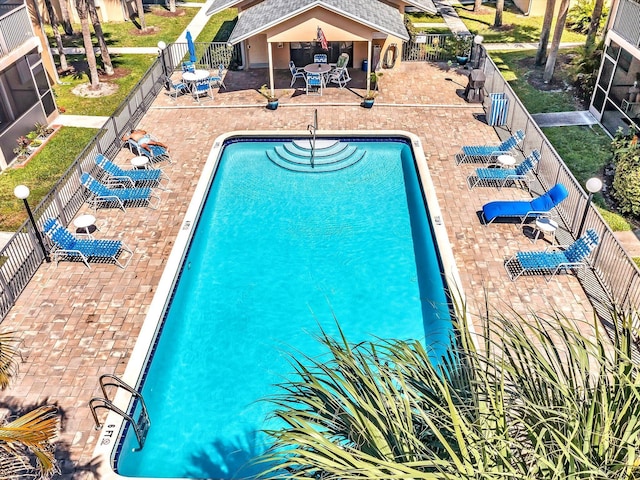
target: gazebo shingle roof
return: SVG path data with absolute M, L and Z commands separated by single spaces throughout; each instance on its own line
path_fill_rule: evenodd
M 309 9 L 319 6 L 345 16 L 379 31 L 396 36 L 407 41 L 409 37 L 402 16 L 397 9 L 377 0 L 265 0 L 242 12 L 234 29 L 228 41 L 235 44 L 270 27 Z M 219 0 L 214 2 L 207 13 L 212 14 L 239 3 L 239 1 Z

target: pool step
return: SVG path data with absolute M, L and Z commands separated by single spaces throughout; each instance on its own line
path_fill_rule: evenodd
M 313 173 L 318 172 L 327 172 L 340 170 L 349 167 L 362 159 L 366 152 L 353 145 L 335 140 L 328 140 L 322 139 L 316 140 L 313 158 L 313 166 L 311 165 L 312 147 L 310 139 L 292 141 L 281 146 L 277 146 L 272 150 L 267 152 L 267 156 L 272 162 L 281 167 L 292 171 Z

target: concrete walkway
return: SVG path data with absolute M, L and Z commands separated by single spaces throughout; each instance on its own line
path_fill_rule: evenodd
M 53 125 L 57 125 L 74 127 L 95 128 L 101 128 L 109 118 L 105 116 L 94 116 L 76 115 L 60 114 L 53 123 Z
M 562 112 L 540 113 L 531 115 L 539 127 L 550 127 L 569 126 L 586 125 L 591 126 L 599 123 L 589 111 L 568 111 L 566 112 Z

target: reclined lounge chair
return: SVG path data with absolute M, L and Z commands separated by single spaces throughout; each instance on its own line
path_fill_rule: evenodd
M 505 261 L 505 268 L 512 282 L 522 274 L 543 275 L 548 283 L 554 275 L 570 271 L 574 272 L 588 266 L 586 259 L 596 247 L 600 241 L 594 229 L 589 229 L 586 234 L 567 247 L 556 246 L 548 247 L 545 251 L 529 252 L 518 252 L 510 258 Z
M 479 184 L 484 185 L 488 185 L 497 184 L 498 190 L 508 184 L 518 185 L 523 183 L 529 190 L 529 183 L 534 179 L 533 172 L 540 158 L 540 152 L 537 150 L 533 150 L 530 155 L 514 168 L 491 168 L 480 168 L 476 169 L 476 174 L 468 177 L 467 182 L 470 189 L 472 189 Z
M 125 211 L 125 205 L 132 206 L 147 206 L 153 209 L 157 208 L 161 199 L 153 194 L 150 187 L 130 188 L 111 188 L 98 181 L 86 172 L 81 175 L 81 183 L 89 192 L 89 196 L 88 201 L 94 210 L 101 207 L 107 207 L 116 206 Z
M 488 163 L 496 160 L 498 156 L 509 154 L 523 141 L 525 134 L 522 130 L 518 130 L 514 134 L 499 145 L 463 146 L 461 152 L 456 155 L 456 164 L 467 163 Z
M 133 139 L 127 139 L 126 144 L 133 153 L 139 156 L 143 155 L 149 158 L 150 162 L 156 162 L 166 160 L 170 163 L 172 163 L 169 153 L 166 148 L 160 145 L 138 142 Z M 148 137 L 155 141 L 156 139 L 149 135 Z M 144 144 L 147 148 L 143 148 Z
M 568 197 L 568 193 L 563 184 L 557 184 L 544 194 L 530 201 L 523 200 L 507 201 L 496 201 L 485 204 L 482 208 L 484 223 L 488 224 L 501 217 L 514 217 L 521 218 L 521 226 L 528 218 L 535 218 L 541 216 L 548 216 L 550 211 L 554 208 L 561 202 Z
M 168 186 L 169 178 L 159 169 L 144 169 L 124 170 L 112 162 L 102 154 L 98 154 L 95 159 L 95 163 L 102 168 L 111 182 L 119 182 L 125 187 L 133 188 L 137 186 L 159 187 L 164 190 Z M 166 182 L 162 183 L 163 179 Z
M 44 232 L 51 240 L 53 244 L 52 255 L 57 264 L 62 260 L 81 260 L 87 267 L 91 268 L 88 262 L 103 263 L 114 263 L 124 269 L 129 263 L 133 254 L 132 250 L 122 242 L 118 240 L 79 239 L 72 234 L 55 219 L 50 218 L 45 221 Z M 118 259 L 124 251 L 128 254 L 126 261 L 123 263 Z

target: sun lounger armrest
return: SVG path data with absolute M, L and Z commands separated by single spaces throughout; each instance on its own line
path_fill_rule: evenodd
M 112 175 L 109 180 L 105 185 L 110 187 L 114 186 L 119 187 L 117 186 L 122 186 L 126 188 L 135 188 L 135 182 L 131 178 L 127 176 L 118 176 Z
M 548 211 L 528 211 L 523 218 L 520 226 L 524 225 L 525 221 L 530 217 L 537 217 L 544 216 L 548 218 L 552 218 L 557 216 L 554 214 L 552 214 Z

